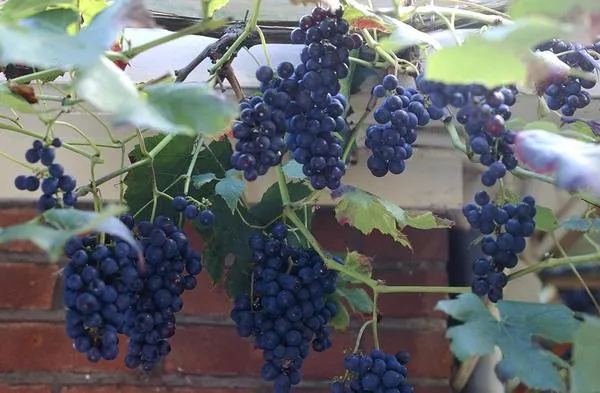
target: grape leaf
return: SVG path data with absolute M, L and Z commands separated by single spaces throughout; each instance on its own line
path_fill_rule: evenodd
M 552 210 L 544 206 L 536 205 L 536 216 L 535 214 L 536 229 L 542 231 L 547 232 L 551 232 L 559 228 L 560 226 L 557 219 Z
M 205 184 L 209 183 L 214 180 L 217 179 L 216 175 L 213 173 L 202 173 L 204 174 L 197 175 L 192 177 L 192 182 L 194 186 L 194 187 L 199 188 L 203 186 Z
M 282 166 L 282 169 L 284 173 L 288 178 L 295 179 L 304 179 L 307 177 L 303 172 L 302 167 L 303 169 L 303 165 L 299 163 L 295 160 L 294 159 L 290 159 L 286 164 Z
M 62 253 L 64 245 L 70 237 L 94 231 L 108 233 L 120 237 L 138 251 L 140 257 L 142 257 L 140 247 L 131 234 L 130 230 L 115 216 L 125 211 L 123 207 L 113 206 L 107 208 L 100 213 L 71 209 L 52 209 L 39 216 L 34 220 L 25 223 L 4 228 L 0 228 L 0 243 L 22 240 L 30 241 L 46 252 L 52 262 L 58 261 Z
M 528 83 L 527 63 L 524 55 L 530 52 L 532 46 L 562 34 L 561 26 L 555 22 L 543 19 L 531 18 L 518 20 L 511 24 L 494 27 L 481 34 L 468 37 L 462 46 L 446 47 L 437 51 L 427 58 L 426 73 L 428 79 L 449 83 L 469 84 L 478 83 L 492 87 L 514 83 L 524 85 Z
M 564 361 L 549 351 L 536 347 L 532 337 L 541 337 L 557 343 L 566 343 L 571 341 L 580 324 L 573 312 L 563 305 L 551 305 L 520 302 L 498 301 L 498 309 L 502 318 L 498 321 L 489 311 L 481 300 L 475 294 L 462 294 L 457 299 L 440 301 L 435 308 L 465 323 L 447 329 L 447 336 L 451 341 L 451 350 L 461 361 L 473 356 L 480 356 L 491 354 L 497 345 L 500 349 L 503 356 L 501 363 L 523 383 L 531 388 L 543 390 L 553 390 L 564 392 L 566 387 L 557 367 L 569 367 Z
M 571 371 L 571 393 L 596 393 L 600 392 L 600 373 L 598 373 L 598 363 L 600 360 L 600 342 L 597 337 L 600 337 L 600 319 L 592 317 L 587 317 L 575 334 L 573 345 L 573 367 Z
M 28 18 L 22 23 L 29 27 L 33 27 L 42 29 L 53 30 L 59 33 L 64 33 L 72 25 L 79 22 L 80 16 L 78 12 L 69 8 L 58 8 L 54 9 L 50 9 L 34 15 Z
M 245 188 L 245 184 L 241 176 L 240 172 L 234 169 L 231 169 L 226 172 L 226 176 L 216 184 L 215 189 L 216 194 L 221 196 L 226 202 L 232 213 L 235 211 L 239 201 Z
M 343 225 L 348 224 L 356 228 L 366 235 L 370 234 L 375 228 L 383 234 L 391 236 L 397 242 L 407 247 L 411 247 L 406 235 L 400 231 L 407 225 L 407 215 L 404 210 L 388 201 L 380 198 L 368 192 L 349 186 L 343 186 L 332 195 L 339 200 L 334 212 L 339 223 Z
M 29 113 L 35 113 L 35 108 L 24 99 L 20 96 L 14 94 L 4 85 L 0 85 L 0 106 L 11 108 L 18 112 Z
M 283 211 L 283 205 L 280 194 L 278 184 L 274 182 L 263 195 L 259 203 L 250 209 L 251 214 L 264 225 L 271 222 L 281 215 Z M 312 190 L 306 184 L 294 182 L 288 182 L 287 186 L 290 196 L 291 202 L 297 202 L 311 194 Z
M 339 295 L 343 298 L 346 299 L 352 310 L 356 313 L 365 314 L 373 312 L 373 302 L 371 298 L 368 294 L 363 288 L 340 286 L 336 290 Z
M 105 52 L 111 45 L 124 27 L 154 27 L 152 16 L 143 6 L 142 0 L 121 0 L 106 8 L 92 21 L 88 27 L 75 35 L 71 35 L 64 31 L 36 23 L 36 18 L 19 20 L 19 27 L 12 23 L 6 23 L 0 24 L 0 48 L 3 63 L 11 63 L 26 64 L 33 67 L 46 68 L 58 68 L 65 69 L 90 67 L 99 61 Z
M 381 39 L 379 43 L 384 50 L 389 51 L 397 52 L 411 46 L 424 44 L 428 44 L 435 49 L 441 49 L 441 44 L 433 37 L 429 34 L 421 31 L 395 18 L 385 17 L 384 21 L 388 21 L 395 28 L 388 37 Z
M 338 330 L 346 330 L 350 323 L 350 316 L 348 310 L 343 302 L 340 294 L 336 292 L 332 295 L 328 297 L 328 300 L 336 303 L 337 307 L 337 311 L 336 313 L 329 322 L 328 325 Z
M 162 84 L 146 87 L 143 98 L 133 83 L 120 68 L 111 61 L 105 58 L 93 66 L 80 72 L 75 84 L 78 95 L 88 101 L 102 111 L 112 114 L 114 125 L 132 125 L 142 128 L 151 127 L 166 133 L 182 133 L 192 135 L 200 133 L 209 139 L 223 134 L 237 114 L 237 105 L 227 101 L 223 95 L 217 93 L 205 84 L 196 83 L 176 84 Z
M 93 18 L 108 5 L 107 0 L 78 0 L 78 7 L 82 14 L 83 20 L 83 24 L 84 26 L 90 23 Z
M 207 18 L 210 18 L 214 16 L 214 13 L 229 3 L 229 0 L 203 0 L 204 6 L 205 11 L 206 9 L 206 15 L 203 15 Z
M 344 264 L 348 270 L 355 272 L 366 278 L 371 278 L 373 269 L 372 264 L 372 258 L 366 256 L 359 253 L 355 251 L 348 251 L 346 255 Z M 340 272 L 340 280 L 345 282 L 358 284 L 363 282 L 359 280 L 351 277 Z
M 373 12 L 366 6 L 354 0 L 346 0 L 346 6 L 344 10 L 343 18 L 353 27 L 360 29 L 373 29 L 385 32 L 390 32 L 390 26 L 379 16 Z
M 443 228 L 450 228 L 454 225 L 453 221 L 449 220 L 436 216 L 431 212 L 413 212 L 409 211 L 407 214 L 407 226 L 414 228 L 423 230 Z
M 67 6 L 71 6 L 73 2 L 68 0 L 8 0 L 0 7 L 0 23 L 5 22 L 13 22 L 30 16 L 45 11 L 48 7 Z

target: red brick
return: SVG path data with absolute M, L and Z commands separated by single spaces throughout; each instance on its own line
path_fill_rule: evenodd
M 170 372 L 176 371 L 188 373 L 227 375 L 258 375 L 262 361 L 261 350 L 255 350 L 251 342 L 238 337 L 234 329 L 227 327 L 194 326 L 179 328 L 172 341 L 173 351 L 166 360 L 166 370 Z M 414 377 L 447 378 L 450 372 L 451 360 L 448 344 L 443 332 L 389 331 L 384 329 L 380 333 L 380 341 L 384 349 L 390 352 L 409 350 L 413 358 L 410 367 L 410 375 Z M 332 348 L 322 353 L 311 353 L 303 367 L 304 379 L 328 379 L 343 374 L 343 354 L 353 348 L 355 331 L 334 334 Z M 365 337 L 364 348 L 371 348 L 370 339 Z
M 391 262 L 395 263 L 399 262 L 426 261 L 447 261 L 449 249 L 448 230 L 443 229 L 427 230 L 419 230 L 407 228 L 404 232 L 412 246 L 413 250 L 394 241 L 390 236 L 384 235 L 380 232 L 375 230 L 363 240 L 363 245 L 360 249 L 361 253 L 374 258 L 374 263 L 379 265 Z
M 0 385 L 0 393 L 51 393 L 51 387 L 49 386 L 20 386 Z
M 52 305 L 53 290 L 57 277 L 56 273 L 59 268 L 53 264 L 42 265 L 26 263 L 0 263 L 0 309 L 50 309 Z
M 37 212 L 33 209 L 25 208 L 9 208 L 0 210 L 0 227 L 6 227 L 22 223 L 31 219 L 36 216 Z M 29 252 L 38 250 L 36 246 L 29 242 L 25 241 L 16 241 L 0 245 L 0 250 L 5 250 L 15 252 Z
M 204 243 L 203 239 L 202 239 L 197 231 L 189 220 L 187 220 L 183 227 L 186 235 L 191 245 L 194 249 L 199 251 L 203 249 Z
M 378 308 L 384 317 L 410 318 L 419 317 L 436 317 L 445 318 L 445 314 L 434 310 L 435 306 L 439 300 L 447 299 L 447 294 L 427 293 L 391 293 L 379 295 L 378 304 Z M 375 271 L 374 275 L 376 278 L 384 280 L 386 284 L 391 285 L 416 286 L 448 286 L 446 272 L 417 272 L 413 274 L 406 274 L 387 271 L 381 272 Z
M 311 230 L 313 234 L 326 251 L 335 252 L 346 252 L 348 249 L 355 250 L 359 248 L 363 236 L 360 231 L 348 225 L 340 225 L 335 218 L 335 214 L 333 209 L 321 208 L 316 213 L 311 224 Z
M 106 386 L 102 387 L 84 386 L 72 386 L 61 389 L 60 393 L 140 393 L 251 393 L 251 390 L 243 389 L 232 389 L 204 388 L 197 387 L 195 388 L 173 388 L 163 387 L 141 386 L 128 386 L 118 385 L 116 386 Z
M 6 323 L 0 325 L 0 337 L 2 337 L 2 356 L 0 356 L 0 372 L 37 371 L 61 372 L 74 371 L 130 371 L 123 365 L 122 358 L 114 361 L 102 361 L 96 364 L 88 362 L 84 355 L 77 352 L 73 347 L 72 341 L 65 334 L 63 324 L 37 323 Z M 126 340 L 121 340 L 121 354 L 126 350 Z
M 229 315 L 232 305 L 223 286 L 214 286 L 211 279 L 204 273 L 198 276 L 198 284 L 194 290 L 185 292 L 182 297 L 184 304 L 182 312 L 186 314 L 219 315 Z
M 165 361 L 166 371 L 176 371 L 188 373 L 234 375 L 244 374 L 257 375 L 261 366 L 262 354 L 260 350 L 255 350 L 252 343 L 247 339 L 240 338 L 233 327 L 196 326 L 178 327 L 176 333 L 172 339 L 172 351 Z

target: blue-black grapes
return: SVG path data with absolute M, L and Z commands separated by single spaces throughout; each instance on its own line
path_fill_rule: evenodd
M 64 271 L 65 286 L 64 303 L 67 310 L 66 327 L 67 335 L 75 340 L 75 349 L 85 353 L 90 361 L 111 360 L 118 356 L 119 333 L 129 338 L 124 364 L 130 368 L 141 368 L 148 372 L 171 351 L 168 340 L 175 332 L 176 321 L 175 315 L 184 307 L 180 295 L 185 291 L 194 289 L 198 283 L 196 277 L 202 270 L 201 255 L 191 247 L 185 234 L 170 218 L 159 216 L 153 220 L 136 223 L 131 215 L 124 215 L 120 219 L 135 235 L 143 252 L 144 262 L 140 261 L 136 249 L 117 237 L 106 235 L 104 243 L 98 243 L 95 236 L 72 237 L 65 247 L 65 253 L 70 259 Z M 201 217 L 202 212 L 192 213 L 188 206 L 193 206 L 183 198 L 185 204 L 184 213 L 189 218 Z M 174 209 L 180 211 L 181 196 L 173 200 Z M 214 219 L 212 211 L 205 209 L 210 215 Z
M 287 62 L 280 63 L 275 70 L 263 65 L 256 72 L 262 94 L 245 100 L 240 105 L 241 111 L 239 121 L 234 125 L 232 132 L 237 141 L 231 163 L 234 168 L 244 171 L 245 178 L 250 181 L 266 173 L 270 167 L 280 164 L 285 148 L 290 150 L 294 159 L 303 165 L 303 171 L 315 189 L 337 189 L 345 172 L 345 164 L 341 159 L 343 153 L 342 140 L 337 134 L 347 130 L 347 124 L 343 116 L 347 105 L 346 98 L 339 94 L 341 80 L 349 74 L 349 51 L 362 46 L 362 39 L 356 34 L 348 35 L 349 25 L 341 16 L 341 12 L 331 12 L 317 6 L 311 14 L 301 18 L 298 28 L 291 33 L 292 43 L 305 45 L 301 52 L 301 63 L 297 65 Z
M 475 277 L 472 284 L 472 291 L 479 296 L 487 296 L 493 303 L 503 298 L 503 289 L 509 280 L 503 270 L 513 268 L 518 264 L 518 254 L 524 251 L 526 247 L 526 238 L 531 236 L 535 230 L 535 223 L 534 218 L 536 214 L 535 198 L 526 195 L 519 203 L 514 204 L 508 203 L 500 206 L 491 201 L 490 196 L 484 191 L 480 191 L 475 196 L 475 203 L 466 204 L 462 211 L 470 225 L 481 232 L 484 236 L 481 240 L 481 250 L 487 256 L 474 261 L 472 266 Z
M 432 106 L 439 108 L 450 106 L 457 108 L 456 119 L 463 126 L 469 137 L 468 143 L 472 152 L 479 156 L 480 162 L 489 168 L 482 174 L 481 180 L 482 184 L 487 187 L 493 186 L 497 180 L 503 178 L 507 171 L 516 168 L 518 163 L 511 146 L 514 142 L 515 136 L 514 132 L 506 128 L 505 123 L 511 116 L 511 106 L 515 105 L 517 90 L 513 87 L 502 87 L 494 89 L 488 89 L 480 85 L 447 85 L 442 83 L 430 81 L 421 76 L 417 78 L 418 91 L 427 94 Z
M 252 274 L 251 292 L 242 293 L 236 297 L 231 316 L 241 337 L 254 337 L 254 345 L 263 350 L 264 363 L 260 371 L 262 379 L 274 382 L 274 391 L 278 393 L 289 392 L 292 386 L 298 384 L 301 379 L 300 369 L 311 348 L 319 353 L 331 347 L 327 323 L 337 312 L 336 304 L 327 300 L 327 296 L 335 292 L 337 276 L 335 271 L 327 269 L 323 261 L 314 250 L 288 246 L 285 241 L 287 233 L 285 226 L 280 222 L 274 224 L 268 236 L 254 235 L 248 240 L 252 252 L 254 264 Z
M 34 164 L 39 162 L 43 165 L 44 169 L 39 171 L 38 175 L 20 175 L 16 177 L 14 183 L 16 188 L 20 190 L 35 191 L 41 188 L 42 194 L 38 200 L 37 205 L 38 211 L 43 212 L 58 206 L 73 206 L 77 201 L 77 196 L 75 192 L 76 181 L 72 176 L 65 174 L 63 166 L 55 162 L 55 154 L 56 148 L 62 147 L 62 141 L 58 138 L 54 138 L 49 145 L 40 140 L 34 140 L 31 148 L 26 151 L 25 157 L 28 163 Z
M 377 123 L 367 127 L 365 146 L 373 152 L 367 160 L 367 165 L 372 174 L 377 177 L 383 177 L 389 172 L 393 174 L 401 174 L 405 168 L 405 160 L 409 159 L 413 153 L 412 145 L 417 139 L 417 127 L 427 125 L 432 118 L 436 120 L 442 117 L 443 112 L 437 108 L 433 107 L 433 111 L 425 107 L 424 97 L 414 89 L 399 87 L 397 78 L 393 75 L 386 75 L 381 84 L 374 86 L 373 95 L 379 98 L 385 97 L 382 104 L 374 111 L 374 118 Z
M 591 94 L 585 90 L 590 89 L 596 86 L 596 81 L 572 76 L 566 76 L 557 80 L 552 80 L 550 84 L 546 86 L 544 93 L 548 107 L 553 110 L 560 110 L 564 116 L 571 116 L 579 109 L 584 108 L 590 104 L 591 100 Z M 578 50 L 584 50 L 581 45 L 570 43 L 562 40 L 554 39 L 535 48 L 542 51 L 550 51 L 555 54 L 565 63 L 571 67 L 585 71 L 592 72 L 595 68 L 594 64 L 584 57 Z
M 407 382 L 408 370 L 406 366 L 410 359 L 408 352 L 402 351 L 395 355 L 387 354 L 383 351 L 378 349 L 373 349 L 369 354 L 360 354 L 356 353 L 347 355 L 344 360 L 344 366 L 346 370 L 346 375 L 332 383 L 330 389 L 331 393 L 355 393 L 378 392 L 413 393 L 415 389 Z
M 172 204 L 174 210 L 184 215 L 186 219 L 195 220 L 202 226 L 210 226 L 214 224 L 216 217 L 213 211 L 208 208 L 201 208 L 191 201 L 187 199 L 183 196 L 178 196 L 173 199 Z

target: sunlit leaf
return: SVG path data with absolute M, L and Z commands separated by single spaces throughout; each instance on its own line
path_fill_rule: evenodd
M 536 216 L 535 214 L 536 229 L 542 231 L 547 232 L 551 232 L 555 230 L 560 227 L 557 218 L 552 210 L 544 206 L 536 205 Z
M 216 194 L 221 196 L 226 202 L 232 213 L 235 211 L 239 201 L 245 189 L 245 183 L 240 172 L 234 169 L 231 169 L 226 172 L 226 178 L 219 180 L 215 187 Z
M 411 212 L 409 211 L 407 215 L 407 226 L 414 228 L 423 230 L 445 228 L 450 228 L 454 225 L 453 221 L 442 218 L 435 215 L 431 212 Z
M 30 16 L 44 11 L 50 7 L 57 7 L 62 6 L 67 7 L 73 4 L 73 0 L 6 0 L 0 9 L 0 23 L 5 22 L 13 22 Z
M 390 25 L 384 21 L 381 17 L 376 14 L 365 5 L 355 0 L 346 0 L 346 6 L 344 9 L 344 19 L 352 26 L 358 29 L 374 29 L 387 32 L 390 31 Z
M 215 16 L 214 15 L 214 13 L 228 4 L 230 0 L 202 0 L 204 4 L 204 8 L 208 14 L 204 16 L 208 18 Z

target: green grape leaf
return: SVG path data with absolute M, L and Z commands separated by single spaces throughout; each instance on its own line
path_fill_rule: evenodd
M 214 13 L 225 6 L 229 3 L 229 0 L 203 0 L 204 5 L 204 9 L 205 9 L 207 14 L 205 16 L 206 18 L 210 18 L 214 16 Z
M 394 26 L 394 29 L 390 35 L 380 40 L 380 44 L 383 49 L 387 51 L 397 52 L 411 46 L 418 45 L 427 44 L 436 49 L 441 49 L 440 43 L 433 37 L 429 34 L 421 31 L 397 19 L 388 17 L 384 17 L 384 20 Z
M 407 224 L 408 219 L 407 214 L 404 210 L 390 202 L 365 191 L 349 186 L 343 186 L 333 194 L 339 200 L 334 212 L 339 223 L 343 225 L 348 224 L 356 228 L 366 235 L 370 234 L 375 228 L 383 234 L 391 236 L 397 242 L 410 248 L 410 244 L 406 236 L 401 231 Z
M 373 269 L 372 264 L 372 258 L 363 255 L 358 252 L 354 251 L 348 251 L 345 257 L 345 261 L 344 266 L 350 271 L 357 273 L 361 276 L 367 278 L 371 278 Z M 340 280 L 345 282 L 358 284 L 363 282 L 362 281 L 351 277 L 345 274 L 340 272 Z
M 39 68 L 84 69 L 92 66 L 99 62 L 105 51 L 109 48 L 125 26 L 146 27 L 154 27 L 152 16 L 143 6 L 140 0 L 125 0 L 119 2 L 115 2 L 97 15 L 87 28 L 74 35 L 47 25 L 38 23 L 38 19 L 34 17 L 20 20 L 20 24 L 8 23 L 0 24 L 0 48 L 3 63 L 26 64 L 30 66 Z M 7 16 L 12 14 L 4 10 L 3 15 Z
M 30 241 L 48 254 L 50 260 L 54 262 L 58 260 L 62 254 L 64 245 L 70 237 L 94 231 L 107 233 L 120 237 L 138 251 L 140 257 L 142 257 L 140 247 L 133 237 L 130 230 L 115 216 L 127 210 L 121 206 L 109 206 L 100 213 L 71 209 L 51 209 L 34 220 L 25 223 L 3 228 L 0 228 L 0 244 L 18 240 L 25 241 Z
M 81 12 L 83 19 L 83 26 L 88 25 L 99 12 L 108 6 L 107 0 L 78 0 L 78 7 Z
M 58 8 L 54 9 L 50 9 L 32 16 L 27 19 L 30 26 L 34 25 L 41 29 L 53 30 L 60 34 L 65 32 L 70 26 L 79 22 L 80 16 L 78 12 L 73 9 L 67 8 Z
M 533 15 L 541 15 L 551 17 L 556 19 L 560 19 L 574 10 L 578 13 L 588 11 L 586 12 L 600 11 L 600 4 L 594 0 L 572 0 L 568 1 L 554 0 L 515 0 L 510 2 L 508 10 L 509 15 L 513 18 L 527 17 Z
M 217 179 L 216 175 L 213 173 L 204 173 L 202 174 L 193 176 L 192 179 L 192 183 L 196 188 L 200 188 L 205 184 L 209 183 L 212 181 Z
M 161 84 L 148 87 L 144 90 L 143 96 L 139 93 L 132 81 L 111 61 L 105 58 L 94 66 L 82 71 L 76 81 L 76 90 L 79 96 L 85 99 L 102 111 L 112 114 L 115 125 L 127 124 L 142 128 L 154 128 L 164 133 L 182 133 L 192 135 L 200 133 L 209 139 L 223 135 L 237 114 L 238 107 L 205 84 L 196 83 L 176 84 Z
M 390 32 L 390 26 L 379 16 L 369 9 L 369 7 L 354 0 L 346 0 L 346 6 L 344 10 L 343 18 L 353 27 L 360 29 L 374 29 L 385 32 Z
M 9 90 L 5 84 L 0 86 L 0 106 L 14 109 L 16 111 L 26 113 L 32 113 L 36 112 L 35 107 L 20 96 L 14 94 Z
M 371 298 L 367 292 L 363 288 L 340 286 L 336 290 L 339 295 L 347 301 L 351 309 L 356 313 L 363 314 L 372 313 L 374 304 Z
M 221 196 L 226 202 L 232 213 L 235 211 L 239 201 L 245 189 L 245 184 L 240 171 L 233 169 L 231 169 L 226 172 L 226 177 L 218 182 L 215 187 L 216 194 Z
M 0 23 L 7 22 L 13 22 L 44 11 L 50 7 L 67 7 L 72 5 L 73 1 L 67 0 L 8 0 L 0 7 Z
M 568 231 L 582 232 L 595 231 L 600 231 L 600 219 L 589 219 L 577 217 L 572 217 L 565 220 L 560 224 L 562 228 Z
M 287 177 L 291 179 L 299 179 L 301 180 L 307 177 L 302 171 L 303 165 L 299 163 L 294 159 L 290 159 L 286 164 L 282 166 L 282 170 Z
M 597 337 L 600 337 L 600 319 L 592 317 L 586 317 L 584 322 L 575 334 L 573 342 L 573 367 L 571 371 L 571 393 L 596 393 L 600 392 L 600 373 L 598 373 L 598 363 L 600 360 L 600 342 Z
M 453 221 L 442 218 L 435 215 L 431 212 L 413 212 L 409 211 L 407 214 L 407 226 L 418 229 L 424 230 L 444 228 L 449 228 L 453 227 L 454 223 Z
M 528 122 L 520 129 L 527 130 L 544 130 L 550 132 L 561 132 L 561 130 L 559 126 L 555 123 L 547 121 L 539 120 L 537 121 Z
M 336 303 L 337 307 L 337 311 L 336 313 L 329 322 L 329 326 L 330 326 L 337 330 L 345 330 L 349 327 L 350 323 L 350 316 L 348 311 L 344 303 L 343 303 L 341 295 L 337 292 L 327 298 L 328 300 Z
M 552 390 L 564 392 L 566 388 L 558 367 L 569 367 L 564 361 L 554 354 L 535 345 L 533 337 L 541 337 L 557 343 L 570 343 L 581 323 L 575 318 L 575 314 L 564 305 L 551 305 L 534 303 L 503 301 L 498 301 L 498 308 L 501 317 L 498 321 L 489 311 L 481 300 L 475 294 L 462 294 L 457 299 L 439 301 L 435 308 L 465 323 L 447 329 L 447 336 L 451 341 L 451 349 L 458 359 L 464 360 L 472 356 L 481 356 L 493 353 L 495 346 L 499 347 L 503 357 L 500 364 L 528 387 L 541 390 Z
M 536 229 L 541 231 L 548 232 L 552 232 L 560 227 L 557 219 L 552 210 L 544 206 L 536 205 L 536 216 L 535 214 Z
M 283 205 L 280 194 L 278 184 L 274 182 L 263 195 L 259 203 L 254 206 L 250 209 L 250 212 L 263 226 L 273 221 L 283 213 Z M 290 196 L 291 202 L 297 202 L 310 195 L 312 191 L 310 187 L 302 183 L 290 182 L 287 185 Z
M 525 85 L 529 84 L 528 77 L 526 56 L 534 45 L 561 35 L 563 31 L 561 25 L 549 20 L 538 18 L 519 19 L 512 24 L 493 27 L 483 33 L 469 37 L 465 41 L 463 45 L 459 46 L 446 47 L 437 51 L 428 57 L 426 72 L 428 79 L 449 83 L 465 84 L 478 83 L 491 87 L 515 83 Z

